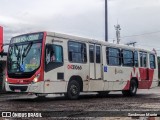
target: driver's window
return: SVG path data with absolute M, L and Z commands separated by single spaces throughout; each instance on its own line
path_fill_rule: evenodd
M 46 64 L 53 63 L 62 63 L 63 62 L 63 58 L 62 47 L 58 45 L 53 45 L 50 44 L 46 45 Z

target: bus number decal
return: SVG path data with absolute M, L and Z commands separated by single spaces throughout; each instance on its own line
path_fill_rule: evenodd
M 74 65 L 68 65 L 67 67 L 68 69 L 77 70 L 82 70 L 82 66 Z

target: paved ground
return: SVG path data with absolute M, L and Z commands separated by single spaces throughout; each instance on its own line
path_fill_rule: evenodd
M 126 97 L 122 96 L 121 92 L 111 92 L 107 97 L 103 98 L 97 97 L 97 95 L 93 93 L 94 94 L 89 95 L 83 94 L 80 98 L 79 100 L 66 100 L 65 97 L 61 96 L 55 96 L 51 95 L 44 99 L 40 99 L 36 98 L 37 97 L 33 95 L 21 94 L 1 94 L 0 97 L 0 111 L 30 111 L 34 112 L 43 111 L 48 111 L 46 112 L 53 111 L 61 111 L 61 113 L 62 117 L 64 112 L 66 116 L 66 111 L 68 111 L 67 116 L 71 117 L 86 116 L 91 116 L 86 119 L 120 119 L 119 117 L 122 115 L 127 116 L 128 112 L 137 111 L 137 112 L 142 111 L 160 111 L 160 87 L 157 87 L 157 88 L 149 90 L 139 90 L 137 96 L 133 97 Z M 97 116 L 103 116 L 103 114 L 106 114 L 110 116 L 116 116 L 116 118 L 97 118 Z M 120 118 L 123 119 L 132 119 L 130 118 Z M 49 113 L 52 115 L 53 113 L 54 112 Z M 70 112 L 70 111 L 74 111 L 75 112 Z M 102 115 L 100 114 L 103 113 Z M 50 118 L 45 118 L 48 119 Z

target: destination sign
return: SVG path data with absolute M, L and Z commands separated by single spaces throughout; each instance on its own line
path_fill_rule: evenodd
M 18 43 L 31 41 L 42 40 L 43 38 L 43 33 L 36 33 L 34 34 L 28 34 L 16 37 L 15 37 L 11 39 L 11 43 Z

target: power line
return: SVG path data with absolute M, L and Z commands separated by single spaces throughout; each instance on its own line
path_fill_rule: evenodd
M 153 46 L 142 44 L 136 44 L 140 46 L 150 47 L 154 47 L 159 48 L 158 46 L 154 46 L 153 44 Z
M 153 34 L 158 33 L 160 33 L 160 31 L 156 31 L 154 32 L 146 33 L 140 34 L 138 34 L 127 36 L 120 37 L 123 38 L 128 37 L 141 36 Z
M 156 32 L 152 32 L 140 34 L 131 35 L 119 37 L 122 38 L 130 37 L 141 36 L 153 34 L 160 33 L 160 31 L 154 31 Z M 110 39 L 114 39 L 116 38 L 112 38 Z

